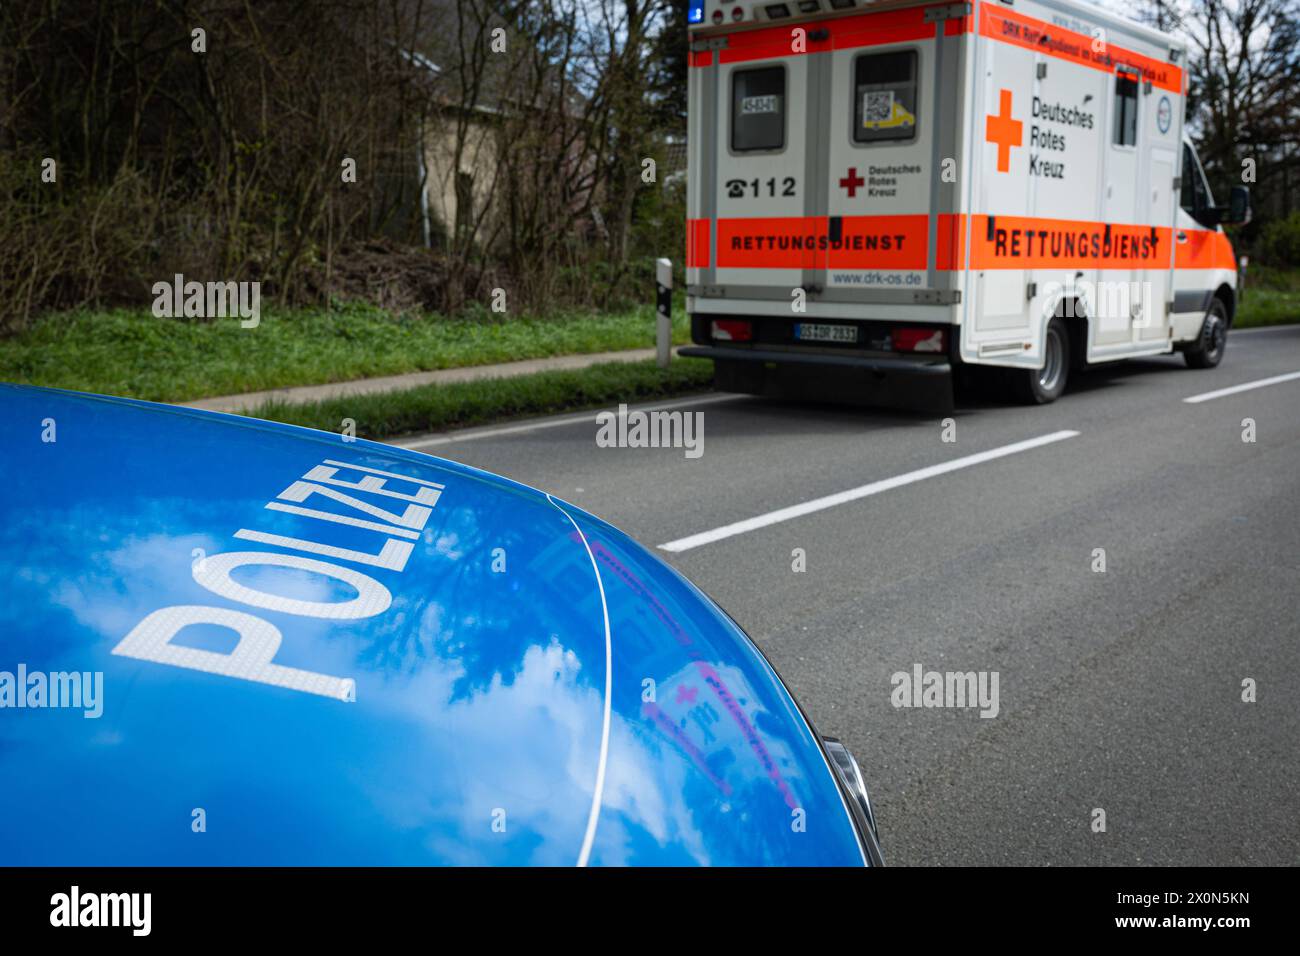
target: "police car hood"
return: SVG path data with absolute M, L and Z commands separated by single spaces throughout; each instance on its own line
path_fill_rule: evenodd
M 417 453 L 315 431 L 173 407 L 35 388 L 0 386 L 0 576 L 8 590 L 0 611 L 0 864 L 861 864 L 859 844 L 821 749 L 777 677 L 732 621 L 688 582 L 615 528 L 563 501 L 488 473 Z

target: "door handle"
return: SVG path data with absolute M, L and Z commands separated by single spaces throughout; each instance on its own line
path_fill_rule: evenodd
M 1187 233 L 1184 231 L 1178 231 L 1176 235 L 1177 241 L 1181 243 L 1187 241 L 1188 237 Z

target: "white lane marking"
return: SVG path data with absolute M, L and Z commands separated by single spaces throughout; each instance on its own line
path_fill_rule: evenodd
M 940 475 L 1077 436 L 1077 431 L 1063 430 L 963 457 L 785 508 L 659 545 L 660 549 L 672 552 L 681 552 L 733 536 L 765 527 Z
M 576 865 L 583 868 L 587 865 L 594 839 L 603 795 L 606 774 L 611 717 L 612 647 L 609 616 L 603 584 L 596 560 L 584 534 L 572 517 L 551 495 L 547 494 L 547 499 L 568 518 L 581 539 L 591 561 L 598 586 L 604 620 L 605 658 L 603 721 L 596 780 L 584 838 Z
M 1300 371 L 1297 371 L 1220 389 L 1184 398 L 1182 402 L 1193 404 L 1200 403 L 1229 395 L 1247 391 L 1293 380 L 1300 379 Z
M 525 433 L 537 430 L 589 422 L 595 425 L 597 412 L 588 412 L 556 418 L 547 418 L 512 426 L 452 433 L 432 438 L 399 443 L 397 447 L 416 450 L 462 441 L 466 441 Z M 671 409 L 731 401 L 744 397 L 740 395 L 727 394 L 723 395 L 712 395 L 664 403 L 633 406 L 638 409 L 647 410 Z

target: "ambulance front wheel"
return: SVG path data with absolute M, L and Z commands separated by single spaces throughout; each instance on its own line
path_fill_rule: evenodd
M 1186 348 L 1184 352 L 1185 360 L 1189 367 L 1198 369 L 1213 368 L 1219 364 L 1225 351 L 1228 326 L 1226 306 L 1220 298 L 1215 296 L 1203 322 L 1200 334 L 1195 342 Z
M 1040 369 L 1022 370 L 1016 372 L 1018 389 L 1024 402 L 1028 404 L 1046 404 L 1054 401 L 1064 391 L 1070 366 L 1070 347 L 1066 328 L 1062 318 L 1056 317 L 1048 323 L 1044 341 L 1044 364 Z

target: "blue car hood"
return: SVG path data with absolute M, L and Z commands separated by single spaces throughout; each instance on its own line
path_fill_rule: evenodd
M 69 392 L 0 385 L 0 577 L 7 589 L 0 613 L 0 864 L 87 865 L 127 864 L 862 864 L 861 848 L 824 754 L 783 685 L 734 622 L 680 575 L 608 523 L 533 489 L 466 466 L 375 443 L 243 418 Z

